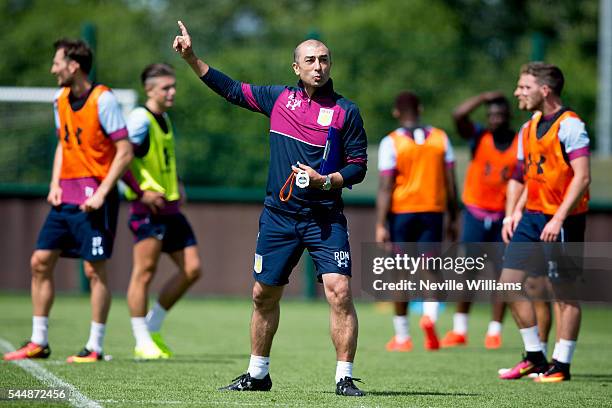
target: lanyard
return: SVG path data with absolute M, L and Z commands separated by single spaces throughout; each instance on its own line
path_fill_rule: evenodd
M 295 179 L 295 173 L 292 171 L 282 187 L 279 193 L 279 199 L 283 202 L 287 202 L 290 198 L 292 194 L 294 181 Z M 289 190 L 288 194 L 284 197 L 284 192 L 289 185 Z
M 307 171 L 301 170 L 296 174 L 293 170 L 290 174 L 279 192 L 279 199 L 283 202 L 287 202 L 290 198 L 292 194 L 293 189 L 294 181 L 297 186 L 301 188 L 306 188 L 309 184 L 309 177 Z M 287 195 L 284 194 L 288 186 L 289 187 L 289 191 Z

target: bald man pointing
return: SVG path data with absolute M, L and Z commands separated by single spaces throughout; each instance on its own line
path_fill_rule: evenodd
M 358 336 L 358 323 L 350 288 L 351 260 L 346 217 L 343 213 L 342 188 L 357 184 L 365 178 L 367 141 L 362 119 L 357 106 L 334 91 L 330 73 L 332 64 L 331 53 L 325 44 L 317 40 L 307 40 L 296 46 L 292 68 L 299 80 L 297 86 L 257 86 L 237 81 L 210 67 L 194 54 L 191 37 L 183 24 L 178 22 L 182 34 L 175 38 L 173 47 L 207 86 L 233 104 L 270 117 L 270 164 L 264 207 L 259 222 L 259 232 L 254 262 L 253 312 L 251 322 L 251 355 L 248 371 L 222 390 L 245 391 L 269 391 L 272 386 L 269 370 L 271 344 L 279 323 L 280 310 L 279 303 L 290 275 L 306 248 L 310 254 L 316 267 L 318 281 L 323 283 L 325 294 L 330 306 L 330 331 L 337 358 L 336 375 L 336 394 L 346 396 L 364 396 L 363 392 L 355 386 L 352 371 Z

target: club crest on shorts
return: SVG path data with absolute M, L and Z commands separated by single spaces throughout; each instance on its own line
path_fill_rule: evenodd
M 254 271 L 257 273 L 261 273 L 263 265 L 263 258 L 261 255 L 257 254 L 255 254 L 254 263 Z
M 334 109 L 320 108 L 319 114 L 318 116 L 317 123 L 322 126 L 328 126 L 331 124 L 334 112 Z

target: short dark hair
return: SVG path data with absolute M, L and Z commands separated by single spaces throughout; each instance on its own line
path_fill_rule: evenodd
M 419 97 L 414 93 L 410 91 L 403 91 L 396 96 L 395 103 L 395 108 L 401 113 L 405 113 L 418 114 L 420 105 L 421 105 Z
M 510 111 L 510 104 L 508 99 L 504 96 L 500 96 L 488 101 L 484 104 L 488 107 L 487 108 L 493 105 L 500 106 L 501 106 Z
M 64 51 L 65 57 L 77 62 L 83 72 L 87 74 L 91 71 L 93 60 L 93 53 L 90 47 L 83 40 L 63 38 L 58 40 L 53 44 L 56 51 L 63 49 Z
M 143 85 L 144 85 L 148 79 L 159 77 L 168 76 L 175 77 L 175 73 L 174 69 L 171 65 L 164 63 L 154 63 L 147 66 L 142 72 L 140 77 Z
M 533 75 L 537 80 L 540 85 L 546 85 L 550 87 L 557 96 L 561 96 L 564 84 L 564 76 L 560 68 L 554 65 L 541 62 L 530 62 L 522 66 L 520 73 L 521 75 L 526 74 Z

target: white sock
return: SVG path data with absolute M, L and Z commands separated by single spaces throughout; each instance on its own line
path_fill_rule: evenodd
M 547 343 L 545 342 L 540 342 L 543 354 L 546 356 L 547 356 Z M 553 352 L 554 354 L 554 351 Z
M 136 347 L 143 347 L 153 343 L 152 339 L 148 330 L 145 317 L 131 317 L 131 323 L 133 332 L 136 342 Z
M 539 338 L 538 330 L 537 326 L 521 329 L 519 330 L 522 337 L 525 349 L 528 352 L 535 352 L 542 351 L 541 344 Z
M 569 364 L 571 363 L 576 346 L 576 340 L 570 340 L 560 339 L 556 345 L 553 354 L 556 354 L 556 360 L 562 363 Z
M 103 350 L 103 343 L 105 332 L 105 324 L 99 323 L 92 321 L 91 323 L 90 334 L 89 339 L 86 345 L 86 348 L 91 351 L 94 351 L 100 354 Z
M 553 350 L 552 359 L 559 361 L 558 360 L 559 346 L 559 342 L 556 342 Z
M 438 316 L 439 305 L 439 302 L 423 302 L 423 315 L 428 316 L 434 324 L 437 320 Z
M 468 323 L 468 314 L 466 313 L 455 313 L 453 317 L 453 332 L 454 332 L 458 334 L 464 335 L 467 333 Z
M 410 339 L 408 319 L 407 315 L 399 316 L 397 315 L 393 317 L 393 324 L 395 333 L 396 341 L 403 342 Z
M 343 380 L 346 376 L 347 377 L 353 378 L 352 373 L 353 364 L 352 362 L 338 361 L 337 360 L 337 364 L 335 378 L 336 383 L 338 383 L 342 378 Z
M 263 379 L 269 372 L 270 357 L 267 357 L 251 355 L 249 365 L 247 372 L 249 373 L 252 378 L 259 379 Z
M 33 316 L 32 321 L 32 331 L 31 342 L 44 346 L 48 344 L 48 317 L 44 316 Z
M 148 313 L 146 317 L 146 321 L 149 332 L 159 332 L 162 324 L 165 318 L 167 312 L 157 301 Z
M 500 335 L 501 333 L 502 327 L 502 323 L 497 321 L 490 321 L 488 326 L 487 335 Z

